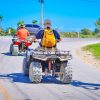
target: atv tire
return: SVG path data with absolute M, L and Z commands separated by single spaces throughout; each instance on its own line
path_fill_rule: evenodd
M 23 72 L 25 76 L 28 76 L 29 74 L 29 63 L 25 57 L 23 60 Z
M 70 84 L 72 80 L 72 69 L 68 63 L 69 62 L 63 62 L 63 65 L 64 67 L 60 69 L 61 70 L 59 71 L 64 73 L 60 75 L 60 81 L 65 84 Z
M 10 52 L 12 55 L 13 48 L 13 44 L 10 44 Z
M 19 53 L 18 46 L 13 46 L 12 53 L 13 56 L 18 56 L 18 51 Z
M 30 65 L 29 72 L 29 78 L 31 82 L 36 83 L 40 83 L 42 78 L 42 67 L 40 62 L 34 62 L 36 61 L 32 62 Z

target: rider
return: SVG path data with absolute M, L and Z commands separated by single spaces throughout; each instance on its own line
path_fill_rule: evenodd
M 44 21 L 44 29 L 40 30 L 32 40 L 33 43 L 36 39 L 41 39 L 40 46 L 38 49 L 41 47 L 45 47 L 49 48 L 56 47 L 56 43 L 61 41 L 61 39 L 59 33 L 55 30 L 51 28 L 51 21 L 47 19 Z M 46 66 L 47 70 L 48 68 L 48 73 L 50 71 L 51 67 L 51 62 L 50 61 L 48 62 L 44 62 L 40 63 L 43 65 L 41 66 Z M 42 72 L 45 72 L 45 68 L 41 69 L 44 71 Z
M 55 45 L 56 47 L 56 43 L 61 41 L 61 39 L 59 33 L 55 30 L 51 28 L 52 24 L 51 26 L 51 21 L 48 19 L 47 18 L 44 22 L 44 29 L 40 30 L 32 40 L 33 43 L 35 40 L 36 39 L 41 39 L 40 47 L 41 45 L 43 47 L 42 41 L 43 42 L 44 33 L 49 31 L 50 34 L 50 32 L 53 33 L 56 41 L 55 40 Z M 53 40 L 52 39 L 52 41 L 53 41 Z
M 30 37 L 30 35 L 27 29 L 25 29 L 25 25 L 24 24 L 20 24 L 18 28 L 17 33 L 15 35 L 21 40 L 26 40 L 29 35 Z

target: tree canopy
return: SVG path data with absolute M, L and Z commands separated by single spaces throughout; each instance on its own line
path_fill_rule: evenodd
M 37 20 L 33 20 L 32 23 L 33 24 L 37 24 L 38 21 Z
M 100 27 L 100 18 L 98 18 L 95 24 L 95 25 Z
M 20 24 L 24 24 L 24 21 L 19 21 L 17 24 L 18 27 Z

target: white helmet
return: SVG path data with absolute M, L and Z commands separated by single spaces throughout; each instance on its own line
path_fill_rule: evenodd
M 51 27 L 51 21 L 48 19 L 47 18 L 44 22 L 44 28 Z

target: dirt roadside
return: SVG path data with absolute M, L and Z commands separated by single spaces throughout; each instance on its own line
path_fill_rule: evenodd
M 87 64 L 91 65 L 96 68 L 100 69 L 100 60 L 96 59 L 92 54 L 93 53 L 86 51 L 81 50 L 83 49 L 78 49 L 76 52 L 76 53 L 80 58 L 80 60 L 81 58 L 83 62 Z

